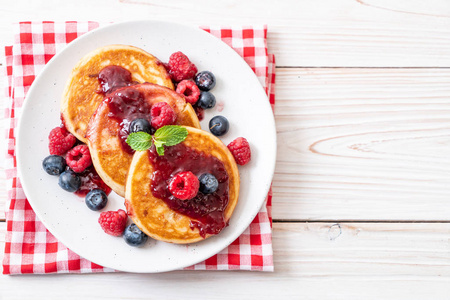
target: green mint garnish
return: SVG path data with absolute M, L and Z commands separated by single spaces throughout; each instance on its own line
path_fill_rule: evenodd
M 158 141 L 162 142 L 164 145 L 168 146 L 172 146 L 180 143 L 185 140 L 188 134 L 188 132 L 186 128 L 180 126 L 172 125 L 167 125 L 169 126 L 164 126 L 160 128 L 154 133 L 155 145 L 157 140 Z
M 164 149 L 163 144 L 159 144 L 159 145 L 155 143 L 156 150 L 159 156 L 163 156 L 164 154 Z
M 158 129 L 153 136 L 145 132 L 138 132 L 129 134 L 126 141 L 129 146 L 134 150 L 139 151 L 143 151 L 149 148 L 154 144 L 157 152 L 160 156 L 164 155 L 164 146 L 173 146 L 180 143 L 186 139 L 188 132 L 186 128 L 180 126 L 174 125 L 167 125 L 169 126 L 164 126 Z
M 126 140 L 127 144 L 134 150 L 138 151 L 142 151 L 146 150 L 151 147 L 152 143 L 152 136 L 149 134 L 145 132 L 136 132 L 129 134 L 129 135 Z

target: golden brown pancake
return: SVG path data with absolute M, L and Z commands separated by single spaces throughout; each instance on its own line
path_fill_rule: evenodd
M 65 124 L 66 128 L 80 140 L 86 143 L 85 136 L 90 118 L 105 96 L 96 92 L 100 90 L 100 85 L 97 77 L 100 71 L 107 66 L 114 65 L 120 66 L 131 72 L 132 76 L 132 80 L 141 83 L 146 82 L 153 83 L 173 89 L 173 84 L 162 63 L 155 57 L 141 49 L 132 46 L 124 45 L 109 45 L 97 49 L 84 56 L 78 63 L 73 70 L 66 84 L 61 105 L 61 115 Z
M 125 151 L 119 136 L 120 122 L 109 116 L 111 111 L 106 98 L 99 106 L 89 123 L 86 137 L 94 167 L 99 175 L 108 186 L 114 191 L 121 196 L 125 196 L 125 189 L 126 177 L 133 155 Z M 199 121 L 194 110 L 190 104 L 186 103 L 185 99 L 173 90 L 155 84 L 147 83 L 137 85 L 123 88 L 116 91 L 113 94 L 121 93 L 126 90 L 136 90 L 143 94 L 147 103 L 150 106 L 158 102 L 166 102 L 173 108 L 177 117 L 175 124 L 195 127 L 200 128 Z
M 154 167 L 149 158 L 149 150 L 145 151 L 137 151 L 134 155 L 127 178 L 125 199 L 128 213 L 137 226 L 149 236 L 155 239 L 167 242 L 184 244 L 200 241 L 212 235 L 209 234 L 203 237 L 198 228 L 191 226 L 196 220 L 178 212 L 170 208 L 168 204 L 163 200 L 154 196 L 151 187 L 154 169 Z M 236 163 L 232 155 L 226 146 L 218 138 L 207 132 L 194 128 L 186 127 L 189 133 L 186 139 L 182 144 L 190 148 L 205 154 L 214 156 L 222 162 L 228 175 L 228 204 L 225 209 L 223 215 L 226 222 L 230 219 L 238 200 L 240 179 Z

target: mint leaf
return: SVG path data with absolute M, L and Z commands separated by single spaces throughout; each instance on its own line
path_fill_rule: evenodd
M 156 140 L 154 140 L 154 144 L 157 152 L 160 156 L 164 155 L 164 143 L 160 141 Z
M 161 147 L 165 144 L 164 143 L 160 141 L 156 140 L 153 140 L 153 142 L 156 148 Z
M 160 128 L 155 132 L 154 137 L 155 143 L 156 145 L 156 141 L 160 142 L 166 146 L 172 146 L 180 143 L 185 140 L 188 134 L 188 133 L 187 129 L 181 126 L 173 125 L 168 125 Z
M 164 146 L 160 145 L 162 146 L 156 146 L 156 150 L 159 156 L 163 156 L 164 154 Z
M 129 146 L 134 150 L 139 151 L 143 151 L 148 149 L 154 144 L 157 152 L 160 156 L 164 155 L 164 146 L 172 146 L 180 143 L 185 140 L 188 134 L 187 129 L 181 126 L 171 125 L 167 125 L 169 126 L 164 126 L 158 129 L 153 136 L 145 132 L 137 132 L 129 134 L 126 141 Z
M 129 146 L 134 150 L 138 151 L 142 151 L 146 150 L 151 147 L 152 143 L 152 136 L 149 134 L 145 132 L 137 132 L 133 133 L 130 133 L 127 138 L 126 141 Z

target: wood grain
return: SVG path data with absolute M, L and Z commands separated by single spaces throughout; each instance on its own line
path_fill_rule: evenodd
M 362 299 L 434 299 L 446 299 L 443 291 L 447 290 L 450 279 L 450 256 L 448 235 L 450 231 L 450 224 L 423 224 L 313 223 L 299 223 L 295 224 L 274 224 L 275 273 L 244 272 L 182 271 L 159 274 L 131 274 L 127 273 L 84 275 L 0 276 L 0 294 L 6 299 L 94 299 L 102 298 L 115 299 L 140 299 L 144 296 L 159 299 L 180 299 L 180 290 L 185 295 L 196 295 L 195 299 L 246 299 L 250 298 L 267 299 L 276 299 L 283 295 L 283 299 Z M 3 248 L 4 223 L 0 223 L 0 248 Z
M 450 70 L 442 69 L 277 69 L 277 84 L 276 120 L 278 136 L 278 152 L 276 172 L 274 179 L 274 219 L 304 220 L 450 220 L 450 131 Z
M 204 0 L 173 0 L 169 2 L 163 2 L 156 0 L 123 0 L 119 1 L 101 0 L 93 2 L 89 0 L 66 1 L 63 7 L 56 3 L 27 0 L 16 0 L 0 7 L 0 46 L 12 42 L 11 23 L 26 20 L 93 20 L 105 22 L 144 19 L 171 20 L 194 25 L 268 24 L 270 29 L 269 38 L 269 48 L 276 54 L 278 66 L 351 67 L 450 67 L 450 2 L 444 0 L 416 1 L 364 0 L 348 0 L 338 1 L 332 0 L 274 1 L 270 0 L 252 1 L 231 0 L 225 1 L 218 1 L 213 5 L 205 5 Z

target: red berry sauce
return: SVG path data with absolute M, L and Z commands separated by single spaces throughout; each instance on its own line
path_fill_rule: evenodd
M 182 144 L 166 147 L 164 156 L 158 156 L 154 146 L 148 151 L 150 161 L 154 167 L 154 171 L 152 177 L 151 189 L 154 196 L 163 200 L 171 209 L 196 220 L 191 222 L 191 229 L 198 228 L 202 237 L 204 237 L 208 234 L 218 234 L 222 229 L 228 225 L 224 215 L 228 202 L 228 174 L 222 162 L 215 157 L 192 149 Z M 186 171 L 190 171 L 198 177 L 205 173 L 213 174 L 217 179 L 219 183 L 218 189 L 213 194 L 204 194 L 199 191 L 197 195 L 192 199 L 188 200 L 180 200 L 173 196 L 168 189 L 168 185 L 174 175 Z
M 81 180 L 81 187 L 74 193 L 77 195 L 81 197 L 85 197 L 89 191 L 93 190 L 94 189 L 100 189 L 104 191 L 108 196 L 111 192 L 111 188 L 105 184 L 98 174 L 93 166 L 91 166 L 87 168 L 82 172 L 77 174 Z
M 194 105 L 193 106 L 194 110 L 200 122 L 201 121 L 204 119 L 204 109 L 200 107 L 196 104 Z
M 132 81 L 132 76 L 131 72 L 124 68 L 119 66 L 111 65 L 104 68 L 98 73 L 98 79 L 101 89 L 97 92 L 105 95 L 114 91 L 122 87 L 133 85 L 138 83 Z
M 150 113 L 151 109 L 151 105 L 146 100 L 143 94 L 133 87 L 121 89 L 112 94 L 105 100 L 110 110 L 108 117 L 116 120 L 120 125 L 119 135 L 122 147 L 124 151 L 130 154 L 134 154 L 134 150 L 125 142 L 129 134 L 129 126 L 132 121 L 138 118 L 142 118 L 145 119 L 151 123 L 151 117 Z

